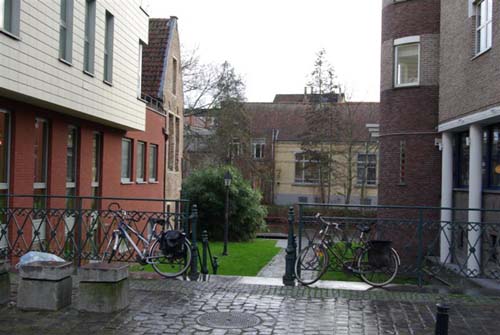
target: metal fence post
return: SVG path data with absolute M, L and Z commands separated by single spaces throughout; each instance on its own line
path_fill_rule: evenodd
M 191 236 L 192 250 L 191 268 L 190 270 L 189 277 L 191 281 L 197 281 L 199 277 L 198 266 L 198 259 L 197 236 L 198 213 L 197 205 L 193 205 L 192 212 Z
M 293 227 L 294 221 L 294 208 L 290 206 L 288 216 L 288 239 L 286 251 L 286 269 L 285 273 L 283 277 L 283 284 L 286 286 L 295 286 L 295 282 L 294 267 L 296 259 L 296 250 L 294 238 L 294 231 Z
M 76 225 L 77 229 L 77 233 L 76 233 L 78 237 L 77 240 L 77 267 L 81 267 L 82 246 L 82 211 L 83 205 L 82 207 L 83 198 L 79 197 L 75 199 L 77 204 L 76 208 L 77 210 L 77 223 Z
M 424 251 L 423 244 L 423 210 L 419 208 L 419 218 L 417 230 L 418 240 L 418 252 L 417 256 L 418 286 L 421 287 L 423 286 L 423 262 L 424 254 L 423 256 Z
M 202 269 L 201 269 L 203 281 L 206 281 L 208 273 L 209 274 L 207 260 L 208 262 L 208 233 L 205 229 L 201 234 L 202 240 Z
M 449 312 L 449 308 L 450 307 L 445 304 L 438 303 L 436 306 L 437 308 L 436 320 L 435 331 L 435 335 L 448 335 Z

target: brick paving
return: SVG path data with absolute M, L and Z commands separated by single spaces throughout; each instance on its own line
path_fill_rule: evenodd
M 81 313 L 70 307 L 57 312 L 24 312 L 17 310 L 13 304 L 0 307 L 0 334 L 72 334 L 261 334 L 403 334 L 426 335 L 434 333 L 435 304 L 444 300 L 451 305 L 450 324 L 450 335 L 480 334 L 485 335 L 500 333 L 500 299 L 496 297 L 471 297 L 459 295 L 443 295 L 385 291 L 381 290 L 363 291 L 279 287 L 239 284 L 233 280 L 203 283 L 168 280 L 131 280 L 131 304 L 128 310 L 108 315 L 103 314 Z M 207 326 L 207 319 L 215 322 L 218 315 L 227 323 L 220 327 Z M 242 329 L 246 317 L 256 319 L 258 323 Z M 231 320 L 228 316 L 234 315 L 240 318 L 240 323 L 231 328 Z M 15 284 L 12 298 L 15 299 Z M 77 299 L 76 288 L 74 304 Z

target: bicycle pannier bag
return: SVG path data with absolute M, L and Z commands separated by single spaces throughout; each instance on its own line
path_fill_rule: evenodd
M 185 250 L 185 233 L 175 230 L 164 232 L 160 240 L 160 247 L 164 255 L 168 257 L 172 257 L 179 258 L 184 256 Z
M 378 268 L 388 266 L 391 264 L 391 246 L 392 242 L 388 241 L 372 240 L 370 243 L 370 248 L 368 251 L 368 261 L 371 266 Z

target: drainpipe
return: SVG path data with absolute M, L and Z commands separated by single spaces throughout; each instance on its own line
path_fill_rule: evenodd
M 275 152 L 275 143 L 277 142 L 279 134 L 279 129 L 272 128 L 272 143 L 271 141 L 272 148 L 271 153 L 272 151 L 272 158 L 271 156 L 272 162 L 272 180 L 271 195 L 271 199 L 273 205 L 275 202 L 275 183 L 276 179 L 275 174 L 276 169 Z

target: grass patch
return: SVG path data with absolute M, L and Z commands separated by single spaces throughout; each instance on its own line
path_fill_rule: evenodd
M 228 256 L 222 256 L 223 246 L 223 242 L 210 242 L 210 248 L 213 256 L 217 257 L 219 265 L 217 274 L 224 275 L 249 276 L 256 276 L 259 271 L 282 249 L 276 246 L 276 240 L 271 240 L 257 239 L 249 242 L 230 242 L 228 245 Z M 154 272 L 153 268 L 149 265 L 146 266 L 134 265 L 130 267 L 130 271 L 139 271 Z M 199 244 L 199 249 L 201 254 L 201 244 Z M 209 271 L 211 272 L 211 267 L 209 264 Z

